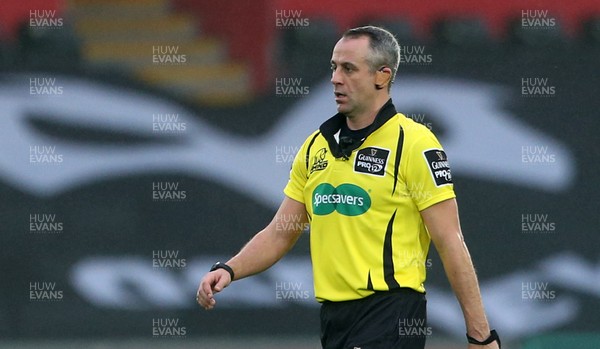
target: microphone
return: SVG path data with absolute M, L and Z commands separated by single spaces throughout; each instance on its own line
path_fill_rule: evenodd
M 348 136 L 342 136 L 340 137 L 339 138 L 339 144 L 342 148 L 351 147 L 354 143 L 355 142 L 353 138 Z
M 339 139 L 339 144 L 344 160 L 348 160 L 352 150 L 354 149 L 355 140 L 351 137 L 345 136 L 340 136 Z

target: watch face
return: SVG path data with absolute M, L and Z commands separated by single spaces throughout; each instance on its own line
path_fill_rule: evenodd
M 221 262 L 217 262 L 212 266 L 210 270 L 211 272 L 218 269 L 223 269 L 227 271 L 230 275 L 232 281 L 234 278 L 234 273 L 232 269 L 226 264 Z
M 217 262 L 211 267 L 210 271 L 214 271 L 215 270 L 220 266 L 221 262 Z

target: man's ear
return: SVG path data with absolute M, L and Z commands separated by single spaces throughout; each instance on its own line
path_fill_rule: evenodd
M 392 70 L 388 67 L 383 67 L 376 71 L 375 84 L 376 89 L 382 89 L 386 87 L 390 83 L 392 74 Z

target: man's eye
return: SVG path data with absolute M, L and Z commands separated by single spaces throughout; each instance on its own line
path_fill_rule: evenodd
M 353 68 L 348 66 L 346 66 L 345 69 L 346 72 L 352 72 L 353 70 Z

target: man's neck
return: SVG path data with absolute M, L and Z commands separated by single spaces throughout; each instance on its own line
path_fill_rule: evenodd
M 349 130 L 359 130 L 367 127 L 373 123 L 378 113 L 388 100 L 389 100 L 390 96 L 388 95 L 383 98 L 379 98 L 371 107 L 356 115 L 347 116 L 346 119 Z
M 348 116 L 346 117 L 347 125 L 350 130 L 359 130 L 369 126 L 371 124 L 372 124 L 376 116 L 377 112 L 376 110 L 375 112 L 365 113 L 360 116 Z

